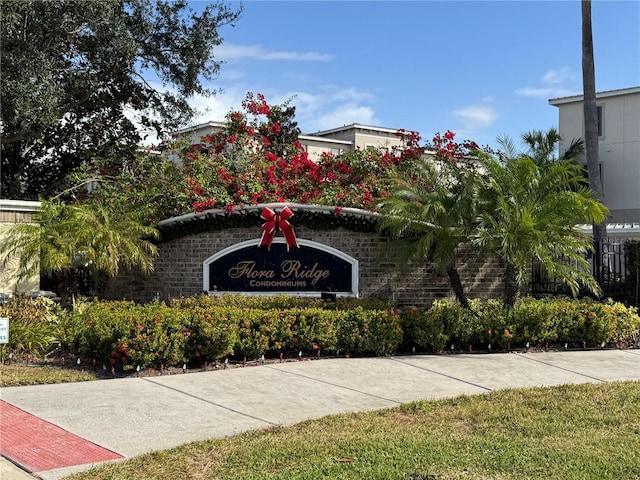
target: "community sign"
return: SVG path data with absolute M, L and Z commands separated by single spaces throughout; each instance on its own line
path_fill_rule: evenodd
M 203 262 L 203 290 L 207 292 L 259 294 L 289 294 L 307 296 L 322 296 L 325 292 L 340 296 L 358 296 L 358 261 L 345 253 L 321 243 L 305 240 L 297 240 L 297 246 L 291 247 L 284 238 L 273 238 L 268 246 L 257 240 L 245 241 L 222 250 Z

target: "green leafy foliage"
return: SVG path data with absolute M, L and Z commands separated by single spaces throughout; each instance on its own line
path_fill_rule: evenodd
M 23 295 L 16 295 L 5 305 L 0 307 L 0 317 L 9 319 L 9 342 L 0 346 L 0 358 L 5 361 L 10 353 L 19 356 L 29 355 L 41 356 L 54 351 L 59 348 L 60 339 L 62 335 L 61 321 L 66 316 L 66 312 L 61 309 L 59 305 L 50 299 L 42 297 L 33 299 Z
M 20 276 L 26 278 L 34 274 L 58 275 L 60 296 L 66 297 L 75 292 L 67 291 L 68 276 L 76 267 L 83 266 L 92 271 L 94 282 L 94 293 L 99 292 L 101 285 L 100 279 L 116 276 L 121 268 L 137 268 L 144 272 L 153 271 L 157 247 L 150 241 L 159 235 L 156 229 L 140 222 L 138 212 L 130 210 L 120 210 L 103 203 L 62 203 L 54 201 L 42 201 L 41 209 L 34 214 L 34 223 L 15 224 L 8 230 L 9 240 L 0 246 L 0 259 L 4 262 L 17 257 Z
M 81 356 L 112 364 L 118 368 L 136 365 L 147 367 L 174 366 L 190 362 L 199 365 L 232 356 L 254 359 L 265 355 L 273 358 L 281 355 L 294 356 L 301 352 L 306 356 L 341 351 L 356 355 L 372 354 L 379 355 L 388 354 L 398 346 L 402 338 L 402 330 L 397 316 L 392 310 L 368 309 L 359 306 L 348 309 L 308 306 L 295 306 L 287 308 L 273 308 L 273 304 L 283 306 L 284 298 L 276 297 L 266 301 L 263 309 L 237 305 L 243 302 L 227 298 L 223 300 L 195 297 L 176 301 L 172 307 L 159 302 L 141 306 L 130 302 L 94 302 L 82 314 L 86 327 L 80 334 L 77 344 Z
M 366 310 L 360 307 L 350 310 L 344 311 L 344 315 L 339 321 L 338 325 L 337 340 L 338 348 L 346 354 L 355 355 L 366 354 L 383 355 L 393 353 L 402 340 L 402 329 L 398 315 L 392 310 Z
M 403 330 L 403 341 L 400 350 L 408 352 L 416 351 L 433 353 L 441 351 L 445 349 L 448 338 L 444 333 L 444 323 L 441 318 L 438 311 L 433 309 L 427 310 L 420 310 L 411 308 L 400 313 L 400 318 L 401 326 Z
M 234 23 L 241 15 L 221 2 L 210 3 L 197 13 L 183 0 L 94 0 L 64 1 L 3 1 L 1 5 L 3 21 L 0 25 L 3 76 L 1 85 L 2 109 L 1 191 L 9 198 L 33 199 L 60 191 L 64 178 L 72 169 L 99 159 L 129 160 L 134 157 L 140 138 L 134 120 L 150 132 L 173 131 L 196 114 L 187 100 L 195 94 L 207 96 L 213 93 L 202 82 L 217 78 L 221 63 L 214 58 L 216 46 L 221 45 L 220 27 Z M 151 70 L 168 89 L 157 89 L 144 78 Z
M 562 298 L 546 299 L 535 299 L 527 297 L 510 309 L 498 300 L 471 300 L 469 310 L 456 303 L 444 300 L 435 302 L 429 310 L 422 312 L 411 310 L 403 313 L 403 326 L 405 330 L 405 345 L 418 347 L 423 351 L 437 351 L 437 347 L 443 348 L 443 339 L 446 345 L 453 345 L 456 350 L 472 348 L 488 349 L 490 344 L 493 350 L 509 348 L 536 347 L 567 344 L 573 348 L 580 347 L 598 348 L 603 344 L 616 346 L 623 345 L 640 334 L 640 317 L 636 308 L 612 301 L 598 302 L 590 299 L 578 300 Z
M 382 299 L 372 298 L 339 297 L 333 302 L 328 302 L 319 298 L 295 297 L 287 295 L 251 296 L 225 293 L 218 295 L 211 295 L 205 294 L 186 297 L 175 298 L 170 302 L 174 306 L 184 308 L 222 306 L 253 309 L 273 309 L 306 308 L 318 308 L 336 310 L 345 310 L 360 307 L 367 309 L 390 309 L 394 306 L 391 301 Z
M 269 105 L 263 95 L 249 93 L 243 103 L 243 110 L 229 112 L 224 123 L 211 134 L 203 136 L 196 145 L 185 138 L 164 145 L 160 156 L 142 153 L 127 162 L 106 160 L 76 171 L 70 179 L 72 186 L 92 181 L 97 187 L 90 195 L 83 194 L 77 189 L 67 192 L 85 202 L 98 202 L 138 211 L 147 222 L 156 222 L 160 219 L 190 213 L 203 213 L 214 209 L 223 210 L 227 215 L 216 215 L 213 223 L 207 214 L 164 228 L 163 238 L 193 233 L 206 228 L 216 229 L 214 224 L 220 220 L 219 228 L 229 228 L 255 221 L 257 215 L 243 215 L 242 206 L 276 202 L 327 205 L 336 209 L 333 215 L 308 211 L 305 218 L 295 218 L 318 228 L 336 228 L 341 226 L 362 231 L 376 231 L 376 220 L 340 213 L 345 206 L 374 211 L 379 200 L 389 195 L 396 174 L 409 172 L 418 161 L 422 149 L 417 146 L 415 134 L 399 131 L 397 136 L 403 140 L 403 145 L 390 151 L 374 148 L 360 149 L 338 155 L 324 154 L 317 161 L 311 158 L 298 141 L 299 130 L 293 120 L 295 109 L 286 102 L 282 105 Z
M 459 144 L 454 142 L 455 134 L 448 130 L 443 138 L 437 134 L 434 138 L 435 154 L 430 158 L 415 164 L 410 171 L 394 177 L 390 195 L 380 201 L 378 206 L 383 216 L 379 226 L 381 233 L 391 236 L 407 261 L 419 262 L 429 261 L 439 273 L 448 275 L 450 285 L 460 303 L 468 309 L 468 301 L 456 265 L 459 247 L 469 240 L 477 210 L 477 184 L 475 171 L 466 160 L 469 154 L 470 143 Z
M 53 351 L 74 353 L 119 369 L 173 367 L 186 363 L 199 366 L 228 358 L 258 359 L 263 355 L 268 358 L 326 355 L 386 355 L 398 352 L 439 352 L 454 347 L 455 351 L 477 349 L 497 351 L 524 347 L 541 348 L 566 344 L 574 348 L 599 348 L 603 345 L 625 347 L 637 341 L 640 336 L 640 317 L 636 308 L 612 301 L 525 298 L 509 309 L 499 300 L 470 300 L 470 308 L 464 308 L 458 303 L 445 300 L 437 301 L 428 310 L 408 309 L 397 313 L 387 302 L 361 302 L 356 299 L 338 299 L 336 303 L 281 296 L 255 298 L 230 295 L 217 297 L 201 295 L 175 300 L 172 306 L 157 302 L 141 305 L 126 301 L 81 303 L 71 312 L 64 311 L 51 300 L 16 298 L 0 309 L 0 314 L 12 319 L 10 343 L 2 348 L 4 358 L 9 352 L 39 355 Z
M 540 165 L 528 156 L 520 156 L 502 161 L 480 151 L 478 157 L 484 171 L 477 176 L 482 207 L 471 235 L 474 245 L 498 255 L 506 262 L 504 302 L 509 305 L 514 305 L 518 297 L 520 287 L 526 283 L 530 271 L 532 259 L 540 263 L 550 275 L 554 276 L 566 284 L 576 296 L 582 285 L 596 294 L 600 294 L 600 288 L 593 276 L 585 254 L 593 249 L 591 237 L 576 230 L 576 225 L 582 223 L 598 223 L 604 219 L 608 210 L 603 204 L 596 200 L 592 191 L 582 185 L 583 177 L 581 167 L 569 160 L 560 160 Z

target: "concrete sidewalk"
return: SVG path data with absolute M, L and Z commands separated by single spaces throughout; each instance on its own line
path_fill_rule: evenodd
M 405 356 L 378 358 L 329 359 L 269 364 L 262 366 L 166 376 L 119 379 L 80 383 L 0 388 L 0 399 L 80 437 L 128 458 L 151 451 L 167 449 L 192 441 L 235 435 L 248 430 L 292 424 L 330 414 L 388 408 L 415 400 L 453 397 L 464 394 L 479 394 L 498 389 L 631 380 L 640 380 L 640 350 L 599 350 L 566 352 Z M 37 477 L 48 480 L 91 468 L 93 463 L 37 472 Z M 4 474 L 7 465 L 4 461 L 0 466 L 1 478 L 15 478 Z M 26 473 L 20 478 L 34 478 Z

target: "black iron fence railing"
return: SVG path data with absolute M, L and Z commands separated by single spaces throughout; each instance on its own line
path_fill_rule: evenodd
M 601 244 L 595 243 L 593 253 L 588 254 L 587 259 L 591 265 L 593 276 L 601 287 L 603 296 L 615 299 L 623 299 L 625 295 L 625 283 L 626 271 L 624 259 L 624 239 L 614 238 L 605 238 Z M 548 274 L 542 265 L 534 261 L 532 265 L 529 287 L 529 294 L 533 296 L 560 295 L 569 295 L 570 291 L 567 286 L 556 278 Z M 583 291 L 580 296 L 590 296 L 589 292 Z

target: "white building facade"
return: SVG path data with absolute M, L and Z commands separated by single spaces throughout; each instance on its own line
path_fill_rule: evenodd
M 599 158 L 604 194 L 603 201 L 611 211 L 607 222 L 615 224 L 640 224 L 640 87 L 629 88 L 599 92 L 595 95 L 598 109 Z M 548 103 L 559 108 L 559 132 L 563 140 L 560 144 L 561 154 L 568 147 L 572 140 L 584 137 L 583 95 L 550 99 Z

